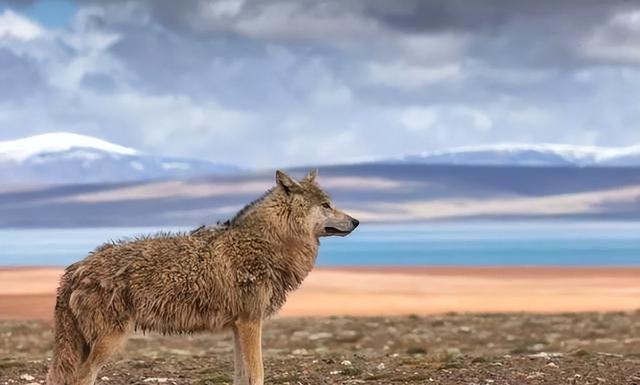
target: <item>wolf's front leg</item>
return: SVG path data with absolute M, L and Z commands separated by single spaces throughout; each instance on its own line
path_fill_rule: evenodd
M 244 382 L 240 384 L 247 385 L 264 385 L 264 374 L 261 347 L 261 339 L 262 319 L 256 320 L 239 320 L 235 322 L 234 335 L 237 341 L 235 346 L 239 346 L 241 354 L 244 372 Z M 237 377 L 240 370 L 236 367 L 235 373 L 236 377 L 234 384 L 238 381 Z M 240 377 L 243 377 L 241 372 Z
M 238 329 L 236 325 L 233 325 L 234 349 L 234 380 L 233 385 L 248 385 L 248 381 L 245 369 L 244 361 L 240 341 L 240 337 Z

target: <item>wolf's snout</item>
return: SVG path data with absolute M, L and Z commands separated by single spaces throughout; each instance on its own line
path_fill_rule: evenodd
M 350 233 L 359 225 L 359 221 L 347 215 L 343 215 L 342 219 L 331 219 L 325 222 L 324 230 L 326 235 L 335 235 L 344 236 Z

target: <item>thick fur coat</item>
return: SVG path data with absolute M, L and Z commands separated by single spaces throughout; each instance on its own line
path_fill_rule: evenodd
M 55 310 L 55 338 L 54 353 L 47 380 L 48 385 L 93 384 L 100 368 L 134 330 L 168 333 L 187 333 L 233 329 L 236 340 L 236 384 L 263 384 L 259 337 L 262 319 L 274 314 L 284 304 L 287 294 L 298 287 L 314 266 L 321 235 L 346 235 L 357 226 L 357 221 L 334 208 L 328 197 L 315 183 L 315 172 L 298 182 L 278 171 L 277 186 L 243 209 L 231 220 L 221 225 L 201 228 L 191 233 L 157 235 L 110 243 L 99 247 L 83 260 L 68 267 L 61 280 Z

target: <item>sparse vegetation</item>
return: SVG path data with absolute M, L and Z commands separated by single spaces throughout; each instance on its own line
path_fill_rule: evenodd
M 424 317 L 414 315 L 402 317 L 370 317 L 290 318 L 273 320 L 267 323 L 264 333 L 266 384 L 288 385 L 359 384 L 374 385 L 417 384 L 517 384 L 522 385 L 593 384 L 640 385 L 640 312 L 618 313 L 562 314 L 558 315 L 500 314 L 470 315 L 458 314 Z M 97 385 L 137 384 L 196 385 L 220 385 L 232 383 L 232 354 L 233 344 L 230 334 L 183 336 L 135 335 L 120 355 L 101 372 Z M 43 322 L 0 321 L 0 385 L 22 385 L 44 380 L 52 345 L 51 325 Z

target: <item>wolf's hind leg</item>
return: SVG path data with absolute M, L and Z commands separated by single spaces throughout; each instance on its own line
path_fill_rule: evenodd
M 117 352 L 126 340 L 128 336 L 128 330 L 123 331 L 113 331 L 112 333 L 100 338 L 92 344 L 87 358 L 80 367 L 77 373 L 76 380 L 74 385 L 93 385 L 99 371 L 113 354 Z

